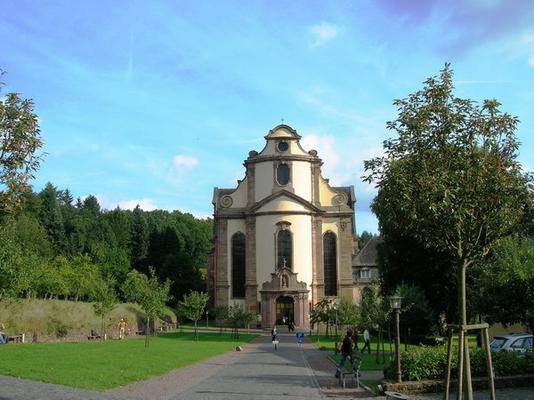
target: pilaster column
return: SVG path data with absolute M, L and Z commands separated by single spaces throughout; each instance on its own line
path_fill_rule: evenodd
M 312 204 L 317 205 L 315 206 L 320 206 L 320 179 L 321 169 L 319 163 L 312 163 L 311 166 L 311 200 Z
M 247 170 L 246 174 L 247 178 L 247 208 L 248 208 L 252 207 L 255 203 L 255 165 L 256 164 L 252 163 L 247 165 Z
M 353 300 L 353 292 L 354 284 L 352 274 L 352 256 L 353 240 L 351 218 L 341 217 L 339 223 L 339 286 L 338 296 L 341 297 L 346 298 L 351 301 Z
M 216 305 L 228 305 L 229 295 L 228 268 L 228 244 L 227 219 L 218 219 L 217 246 L 217 256 L 216 269 L 217 267 L 215 287 Z
M 322 231 L 322 217 L 318 216 L 312 216 L 312 249 L 313 247 L 312 258 L 312 305 L 314 305 L 324 297 L 324 263 L 323 254 Z

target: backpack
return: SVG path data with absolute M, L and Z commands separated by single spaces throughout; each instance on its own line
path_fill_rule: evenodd
M 344 338 L 341 347 L 341 353 L 346 354 L 348 354 L 352 352 L 353 345 L 354 343 L 352 339 L 353 338 L 347 337 Z

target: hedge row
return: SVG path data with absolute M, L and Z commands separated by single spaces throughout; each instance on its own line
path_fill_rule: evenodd
M 401 367 L 402 379 L 408 381 L 415 381 L 437 379 L 443 379 L 446 371 L 447 351 L 446 346 L 433 347 L 423 346 L 419 346 L 408 350 L 401 353 Z M 518 353 L 507 352 L 505 353 L 492 353 L 493 367 L 496 376 L 507 376 L 534 373 L 534 357 L 526 357 Z M 486 354 L 482 349 L 477 349 L 470 352 L 472 376 L 487 376 Z M 393 360 L 384 370 L 385 377 L 389 379 L 393 379 L 395 374 L 395 363 Z M 455 379 L 457 364 L 457 353 L 454 351 L 452 359 L 452 368 L 451 375 Z

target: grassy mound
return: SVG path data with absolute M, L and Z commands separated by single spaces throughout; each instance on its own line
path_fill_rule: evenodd
M 28 342 L 34 340 L 40 341 L 77 340 L 86 340 L 92 328 L 101 333 L 102 319 L 95 315 L 92 303 L 57 300 L 22 299 L 12 301 L 5 301 L 0 303 L 0 323 L 4 325 L 8 335 L 14 335 L 24 333 Z M 122 317 L 126 320 L 132 333 L 134 333 L 144 325 L 145 315 L 136 304 L 118 304 L 103 320 L 108 335 L 112 336 L 117 335 L 116 322 Z M 174 314 L 169 309 L 169 319 L 176 320 Z

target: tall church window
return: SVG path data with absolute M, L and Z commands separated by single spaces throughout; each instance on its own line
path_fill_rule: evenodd
M 287 268 L 292 269 L 292 241 L 291 232 L 288 230 L 279 230 L 277 237 L 277 252 L 278 266 L 281 267 L 285 265 Z
M 278 165 L 277 170 L 277 182 L 281 185 L 286 185 L 289 183 L 290 177 L 290 172 L 289 165 L 284 163 Z
M 241 231 L 232 236 L 231 246 L 232 266 L 232 298 L 245 298 L 245 235 Z
M 325 296 L 337 296 L 337 261 L 336 238 L 335 234 L 331 232 L 327 232 L 323 238 L 324 269 Z

